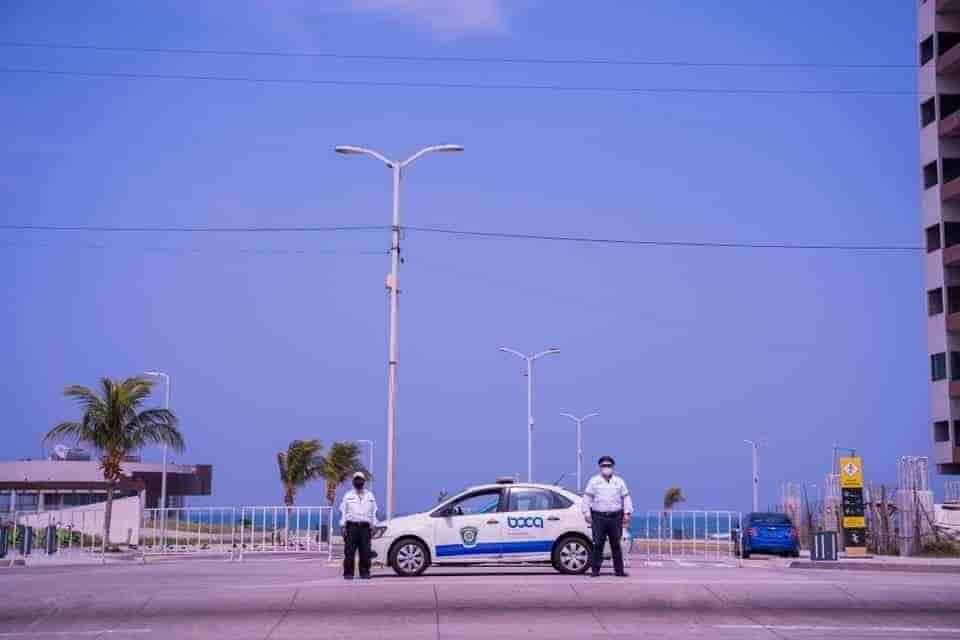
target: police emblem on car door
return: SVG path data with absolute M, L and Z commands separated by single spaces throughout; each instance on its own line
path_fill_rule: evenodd
M 460 533 L 461 539 L 465 548 L 472 548 L 476 546 L 479 531 L 477 527 L 469 526 L 460 528 Z

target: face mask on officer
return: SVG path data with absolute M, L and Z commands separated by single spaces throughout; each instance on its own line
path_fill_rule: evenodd
M 601 465 L 600 470 L 601 474 L 606 478 L 612 477 L 613 473 L 613 466 L 608 464 L 603 464 L 605 465 Z

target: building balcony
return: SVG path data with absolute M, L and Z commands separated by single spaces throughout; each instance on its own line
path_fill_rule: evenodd
M 949 383 L 949 396 L 952 398 L 960 398 L 960 380 L 950 380 Z
M 941 188 L 941 200 L 945 202 L 951 201 L 960 200 L 960 177 L 956 177 L 946 182 L 944 182 Z
M 941 119 L 938 125 L 938 135 L 941 137 L 956 137 L 960 136 L 960 112 L 956 112 Z
M 937 74 L 948 74 L 960 71 L 960 46 L 953 46 L 938 57 L 937 62 Z
M 936 8 L 938 12 L 945 13 L 956 12 L 960 12 L 960 0 L 937 0 Z

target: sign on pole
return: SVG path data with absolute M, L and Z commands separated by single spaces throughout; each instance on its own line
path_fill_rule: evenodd
M 863 488 L 863 475 L 862 458 L 855 456 L 839 457 L 839 472 L 841 496 L 842 527 L 844 535 L 844 544 L 848 555 L 866 555 L 866 535 Z

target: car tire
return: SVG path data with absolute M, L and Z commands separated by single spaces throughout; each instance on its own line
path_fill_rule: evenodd
M 423 574 L 430 565 L 430 559 L 429 550 L 421 541 L 414 538 L 404 538 L 394 544 L 389 554 L 389 564 L 398 576 L 405 577 L 415 577 Z
M 584 573 L 590 568 L 591 554 L 591 545 L 585 538 L 575 535 L 568 535 L 561 538 L 554 546 L 552 554 L 552 565 L 559 573 L 567 575 L 580 575 Z
M 797 549 L 792 552 L 791 551 L 790 557 L 797 558 L 801 557 L 800 556 L 800 551 L 801 550 Z

